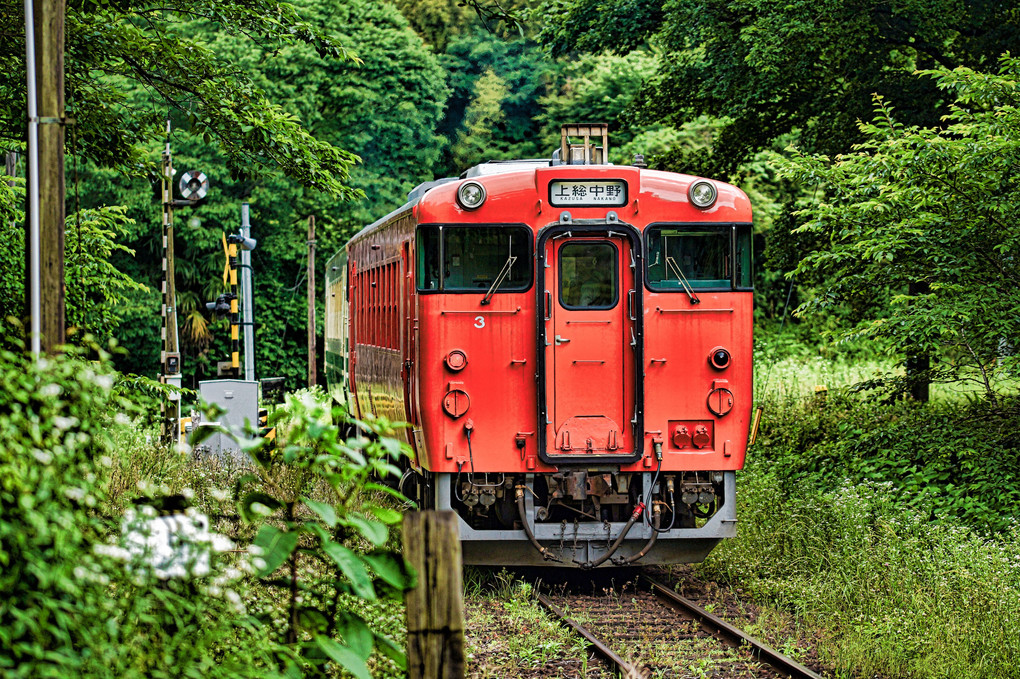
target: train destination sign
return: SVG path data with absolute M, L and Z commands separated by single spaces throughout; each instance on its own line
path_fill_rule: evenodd
M 549 201 L 551 206 L 623 206 L 627 204 L 627 183 L 623 180 L 556 180 L 549 183 L 549 190 L 550 196 Z

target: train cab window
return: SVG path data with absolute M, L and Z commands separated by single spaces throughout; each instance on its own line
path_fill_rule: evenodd
M 531 245 L 533 238 L 531 230 L 522 226 L 424 226 L 418 228 L 418 290 L 441 290 L 447 292 L 487 292 L 496 285 L 495 292 L 520 291 L 529 289 L 532 277 Z
M 646 231 L 647 255 L 647 281 L 650 288 L 664 291 L 684 289 L 684 279 L 693 288 L 731 288 L 733 271 L 731 246 L 733 233 L 732 225 L 718 226 L 692 225 L 686 226 L 652 227 Z M 745 270 L 749 271 L 749 263 Z
M 616 247 L 610 242 L 582 242 L 564 243 L 559 252 L 560 303 L 566 309 L 609 309 L 616 305 L 618 298 L 617 264 L 618 258 Z

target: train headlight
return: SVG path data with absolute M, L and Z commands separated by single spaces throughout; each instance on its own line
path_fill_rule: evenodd
M 692 183 L 688 190 L 688 196 L 691 203 L 697 207 L 703 209 L 711 207 L 715 203 L 718 194 L 715 185 L 711 182 L 707 180 L 699 180 Z
M 480 183 L 473 181 L 468 181 L 460 185 L 457 192 L 457 198 L 458 202 L 464 209 L 471 210 L 479 208 L 484 202 L 486 198 L 486 192 L 484 188 Z

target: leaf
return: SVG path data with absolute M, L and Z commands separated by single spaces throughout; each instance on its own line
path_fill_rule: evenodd
M 274 511 L 282 507 L 282 503 L 275 498 L 263 492 L 254 491 L 246 494 L 238 503 L 238 510 L 243 520 L 250 523 L 261 519 L 262 515 L 258 512 L 252 511 L 252 504 L 259 503 Z
M 317 609 L 310 607 L 302 607 L 298 609 L 298 618 L 300 627 L 307 630 L 312 630 L 321 632 L 328 628 L 328 621 L 324 614 Z
M 408 589 L 413 580 L 402 558 L 392 552 L 378 552 L 362 556 L 364 560 L 379 578 L 388 584 L 401 591 Z
M 264 551 L 261 557 L 265 562 L 265 566 L 256 573 L 257 577 L 262 578 L 272 573 L 290 557 L 297 545 L 299 536 L 297 532 L 284 532 L 272 525 L 263 525 L 253 543 Z
M 402 502 L 409 502 L 410 499 L 395 489 L 375 482 L 369 482 L 364 485 L 365 490 L 373 490 L 386 493 L 392 496 L 396 499 Z
M 372 581 L 364 562 L 351 550 L 330 540 L 323 540 L 322 549 L 334 562 L 350 582 L 355 594 L 360 597 L 367 600 L 376 600 L 376 595 Z
M 407 658 L 402 648 L 393 641 L 387 637 L 378 633 L 374 633 L 377 650 L 383 655 L 389 658 L 396 663 L 399 669 L 403 671 L 407 671 Z
M 388 536 L 388 529 L 384 524 L 368 519 L 357 514 L 350 514 L 341 521 L 344 525 L 351 526 L 357 529 L 360 534 L 367 540 L 375 546 L 380 547 L 386 543 Z
M 362 658 L 367 660 L 373 649 L 373 633 L 362 618 L 354 614 L 347 614 L 338 623 L 338 631 L 347 645 Z
M 390 525 L 395 525 L 401 522 L 403 515 L 401 512 L 388 508 L 374 506 L 369 508 L 369 511 L 385 524 Z
M 349 672 L 359 679 L 372 679 L 364 659 L 351 649 L 328 637 L 317 635 L 314 642 L 324 653 L 341 667 Z
M 302 498 L 302 502 L 310 509 L 314 512 L 331 528 L 335 527 L 337 523 L 337 517 L 335 509 L 331 504 L 314 501 L 307 498 Z

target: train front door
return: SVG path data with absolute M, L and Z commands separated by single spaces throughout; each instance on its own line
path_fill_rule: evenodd
M 639 441 L 635 373 L 638 364 L 640 299 L 638 267 L 635 263 L 635 244 L 625 232 L 605 230 L 571 231 L 543 238 L 544 280 L 543 294 L 544 386 L 544 458 L 550 461 L 610 460 L 632 459 Z

